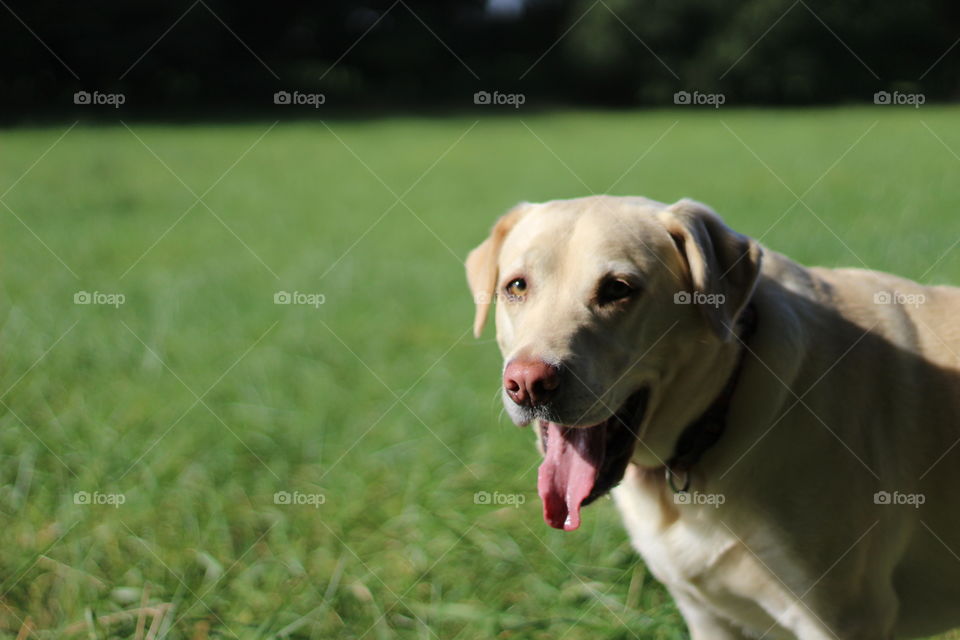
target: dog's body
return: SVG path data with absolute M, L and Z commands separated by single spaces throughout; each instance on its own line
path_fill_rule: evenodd
M 505 357 L 505 404 L 515 422 L 537 421 L 545 458 L 539 484 L 548 523 L 571 530 L 579 525 L 579 508 L 620 480 L 613 494 L 632 540 L 654 575 L 671 590 L 695 640 L 770 638 L 885 640 L 928 635 L 960 625 L 960 346 L 960 288 L 928 287 L 875 271 L 807 269 L 730 230 L 707 208 L 685 200 L 670 207 L 647 200 L 600 197 L 520 206 L 501 220 L 490 239 L 468 259 L 468 276 L 475 295 L 507 290 L 510 297 L 497 308 L 498 340 Z M 722 433 L 682 475 L 690 492 L 675 494 L 666 480 L 681 436 L 731 386 Z M 625 428 L 632 435 L 626 468 L 616 465 Z M 738 321 L 749 306 L 756 326 L 742 341 Z M 481 328 L 489 297 L 478 304 L 477 329 Z

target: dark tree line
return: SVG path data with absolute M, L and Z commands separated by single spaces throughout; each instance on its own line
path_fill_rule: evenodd
M 220 0 L 160 0 L 116 1 L 11 0 L 0 11 L 0 112 L 9 120 L 64 116 L 91 105 L 75 104 L 75 93 L 123 94 L 122 114 L 163 115 L 228 114 L 281 108 L 273 103 L 275 92 L 323 94 L 323 104 L 308 101 L 298 108 L 345 114 L 369 110 L 474 108 L 475 92 L 523 93 L 526 108 L 570 104 L 609 106 L 670 106 L 677 91 L 723 94 L 726 104 L 810 104 L 869 100 L 879 90 L 923 93 L 928 102 L 957 97 L 960 46 L 950 49 L 960 37 L 960 5 L 946 0 L 906 3 L 877 0 L 741 0 L 527 0 L 519 11 L 492 12 L 481 0 L 437 2 L 395 0 L 251 3 Z M 95 106 L 107 117 L 116 102 Z

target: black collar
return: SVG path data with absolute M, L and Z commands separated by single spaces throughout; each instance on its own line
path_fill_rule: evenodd
M 685 428 L 678 441 L 673 455 L 665 466 L 667 483 L 674 492 L 684 492 L 689 490 L 692 467 L 699 461 L 703 454 L 719 440 L 725 429 L 728 410 L 742 370 L 747 350 L 746 343 L 755 332 L 757 325 L 757 313 L 753 304 L 748 304 L 742 311 L 738 320 L 738 340 L 741 344 L 735 367 L 722 390 L 702 415 Z M 682 476 L 682 484 L 678 487 L 675 481 L 678 476 Z

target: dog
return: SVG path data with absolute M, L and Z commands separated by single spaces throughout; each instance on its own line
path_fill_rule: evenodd
M 708 206 L 686 199 L 669 205 L 638 197 L 595 196 L 516 206 L 497 221 L 490 235 L 466 259 L 467 279 L 476 304 L 474 334 L 479 337 L 494 301 L 498 345 L 504 357 L 502 403 L 515 424 L 534 424 L 543 459 L 537 478 L 545 522 L 569 532 L 581 526 L 581 508 L 610 491 L 632 542 L 653 575 L 670 590 L 694 640 L 781 639 L 883 640 L 928 636 L 960 625 L 960 322 L 960 288 L 921 285 L 899 277 L 869 270 L 807 268 L 733 230 Z

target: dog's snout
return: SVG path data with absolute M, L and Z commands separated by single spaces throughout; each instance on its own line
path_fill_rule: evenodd
M 548 401 L 560 385 L 559 368 L 538 359 L 518 359 L 510 362 L 504 372 L 504 388 L 511 399 L 519 405 L 531 407 L 541 405 Z

